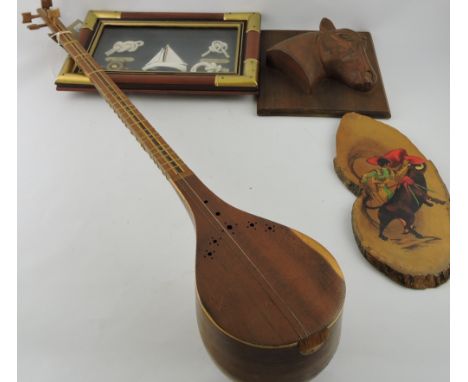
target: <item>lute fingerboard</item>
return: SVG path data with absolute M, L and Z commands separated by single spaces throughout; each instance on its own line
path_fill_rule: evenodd
M 117 87 L 113 81 L 105 71 L 61 23 L 57 23 L 57 27 L 61 30 L 56 34 L 57 41 L 68 53 L 82 71 L 91 81 L 101 95 L 112 108 L 121 120 L 128 128 L 168 179 L 174 181 L 185 177 L 193 173 L 188 167 L 140 112 L 119 87 Z

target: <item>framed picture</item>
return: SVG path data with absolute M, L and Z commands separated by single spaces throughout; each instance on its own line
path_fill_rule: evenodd
M 260 30 L 260 15 L 256 13 L 152 13 L 90 11 L 80 32 L 80 41 L 97 62 L 101 65 L 122 89 L 134 92 L 159 93 L 207 93 L 248 94 L 257 93 L 258 82 Z M 56 80 L 57 90 L 91 91 L 95 88 L 75 64 L 71 58 L 67 58 Z

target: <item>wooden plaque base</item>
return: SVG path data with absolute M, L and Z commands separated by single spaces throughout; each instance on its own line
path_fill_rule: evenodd
M 262 116 L 319 116 L 340 117 L 349 112 L 356 112 L 377 118 L 390 118 L 390 112 L 371 36 L 369 32 L 359 32 L 367 41 L 367 54 L 373 66 L 378 73 L 379 81 L 371 91 L 367 92 L 352 89 L 333 79 L 323 79 L 309 95 L 305 93 L 278 70 L 266 65 L 266 51 L 279 42 L 307 31 L 267 30 L 261 32 L 261 62 L 259 92 L 257 107 L 257 115 Z
M 340 179 L 357 197 L 352 209 L 352 225 L 355 238 L 364 257 L 374 266 L 397 283 L 410 288 L 419 289 L 436 287 L 449 279 L 450 269 L 450 196 L 434 164 L 405 136 L 396 129 L 367 117 L 351 112 L 342 118 L 336 138 L 336 157 L 334 161 L 335 171 Z

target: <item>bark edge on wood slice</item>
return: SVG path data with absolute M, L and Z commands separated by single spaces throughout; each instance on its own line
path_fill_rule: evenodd
M 393 280 L 406 287 L 417 289 L 436 287 L 449 279 L 450 269 L 450 239 L 449 194 L 434 164 L 404 135 L 395 128 L 357 113 L 348 113 L 341 119 L 336 138 L 336 156 L 334 160 L 334 168 L 339 178 L 357 198 L 352 209 L 352 225 L 354 236 L 363 255 L 371 264 Z

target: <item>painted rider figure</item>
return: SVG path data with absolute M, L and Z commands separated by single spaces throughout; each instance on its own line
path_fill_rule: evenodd
M 361 182 L 368 197 L 366 205 L 372 208 L 378 207 L 390 201 L 398 187 L 408 181 L 406 176 L 408 169 L 411 164 L 420 163 L 424 162 L 424 159 L 414 156 L 409 156 L 405 149 L 395 149 L 382 156 L 375 156 L 367 159 L 367 163 L 377 166 L 377 168 L 363 175 L 361 179 Z

